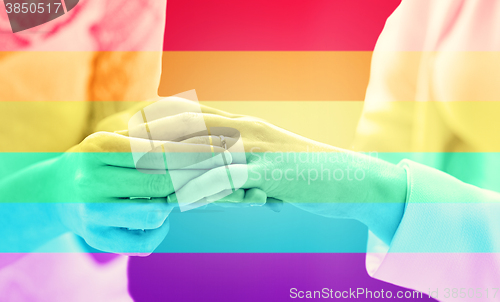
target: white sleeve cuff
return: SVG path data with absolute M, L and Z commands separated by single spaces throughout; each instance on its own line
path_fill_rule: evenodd
M 492 288 L 494 283 L 500 280 L 500 218 L 500 194 L 466 184 L 443 172 L 405 159 L 399 165 L 405 167 L 408 177 L 407 197 L 404 215 L 389 247 L 370 234 L 366 265 L 368 273 L 374 278 L 427 293 L 439 289 L 439 300 L 446 301 L 443 296 L 446 289 L 461 288 Z

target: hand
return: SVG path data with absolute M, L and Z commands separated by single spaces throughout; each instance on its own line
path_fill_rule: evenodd
M 54 163 L 56 171 L 52 185 L 46 187 L 51 201 L 55 203 L 60 220 L 68 229 L 84 238 L 89 245 L 102 251 L 135 255 L 149 254 L 163 241 L 169 229 L 167 217 L 175 206 L 166 198 L 174 192 L 171 181 L 171 175 L 177 173 L 176 178 L 186 182 L 204 173 L 208 169 L 224 165 L 224 161 L 219 155 L 203 163 L 204 169 L 174 170 L 178 167 L 198 162 L 196 151 L 183 158 L 185 162 L 169 167 L 168 173 L 159 169 L 152 160 L 141 160 L 141 169 L 150 169 L 154 174 L 142 173 L 136 169 L 136 164 L 130 151 L 131 139 L 136 144 L 150 144 L 150 141 L 123 137 L 117 134 L 105 133 L 95 133 L 67 152 Z M 181 144 L 164 144 L 163 148 L 173 151 L 183 151 L 187 146 L 191 151 L 194 147 Z M 130 199 L 130 197 L 149 197 L 152 199 Z M 225 159 L 231 163 L 231 157 Z M 220 147 L 218 152 L 225 152 Z
M 406 173 L 403 168 L 385 162 L 373 157 L 329 146 L 300 136 L 261 120 L 245 117 L 232 118 L 209 114 L 203 114 L 203 118 L 212 135 L 188 138 L 182 143 L 220 144 L 219 135 L 223 135 L 230 144 L 237 138 L 233 135 L 240 132 L 245 148 L 247 165 L 235 160 L 229 168 L 236 182 L 239 174 L 241 179 L 249 179 L 240 188 L 256 188 L 265 192 L 268 197 L 284 201 L 312 213 L 329 217 L 358 219 L 366 224 L 384 240 L 390 240 L 401 217 L 406 194 Z M 225 168 L 215 168 L 188 183 L 176 193 L 184 199 L 199 200 L 226 190 L 231 189 L 223 179 L 228 176 Z M 176 116 L 168 117 L 148 123 L 149 128 L 169 135 L 169 131 L 175 127 L 180 137 L 189 135 L 192 121 L 200 118 L 195 115 L 180 114 Z M 225 130 L 231 128 L 239 131 Z
M 247 167 L 236 166 L 248 163 L 249 168 L 259 165 L 263 172 L 267 169 L 265 165 L 272 163 L 266 160 L 272 157 L 272 152 L 283 152 L 330 151 L 340 152 L 341 150 L 310 140 L 256 118 L 245 116 L 229 117 L 212 114 L 201 114 L 212 135 L 208 136 L 195 136 L 182 140 L 181 143 L 221 146 L 221 140 L 220 136 L 224 136 L 228 146 L 234 145 L 241 133 L 245 151 L 244 161 L 239 157 L 233 158 L 233 165 L 229 168 L 244 171 Z M 149 130 L 159 139 L 171 139 L 175 137 L 189 137 L 199 120 L 200 114 L 188 112 L 151 121 L 147 125 Z M 267 192 L 274 192 L 272 188 L 273 182 L 267 181 L 258 185 Z M 126 130 L 117 132 L 128 137 L 130 132 Z M 223 168 L 209 173 L 224 172 Z M 145 124 L 140 124 L 137 128 L 144 128 Z M 146 134 L 139 138 L 147 139 Z M 251 169 L 255 172 L 260 169 Z M 220 173 L 223 178 L 225 173 Z
M 150 111 L 155 113 L 147 115 L 147 121 L 152 122 L 161 117 L 175 116 L 176 115 L 189 117 L 194 112 L 203 112 L 231 118 L 243 118 L 243 116 L 231 114 L 223 111 L 208 107 L 186 99 L 173 96 L 175 97 L 161 98 L 156 102 L 144 102 L 138 106 L 117 115 L 112 116 L 101 123 L 99 127 L 109 130 L 113 127 L 120 126 L 124 128 L 130 127 L 129 120 L 133 119 L 137 116 L 137 112 L 148 107 Z M 279 211 L 281 208 L 274 204 L 270 203 L 266 204 L 267 197 L 264 192 L 254 188 L 246 190 L 239 190 L 226 192 L 222 192 L 206 198 L 209 202 L 215 202 L 217 205 L 225 207 L 232 207 L 236 205 L 241 206 L 243 204 L 253 206 L 268 206 L 274 211 Z M 181 129 L 172 123 L 163 137 L 158 137 L 154 134 L 154 139 L 160 139 L 165 141 L 169 141 L 182 135 L 183 131 L 189 129 Z M 133 131 L 132 134 L 126 129 L 125 131 L 116 131 L 116 133 L 123 134 L 127 136 L 137 136 L 144 139 L 151 139 L 150 135 L 146 135 L 145 131 Z M 191 142 L 187 141 L 186 144 L 196 144 L 196 142 Z M 174 178 L 174 187 L 179 187 L 176 182 Z M 172 200 L 177 201 L 174 195 Z M 141 129 L 142 125 L 136 125 Z M 173 155 L 168 154 L 170 158 Z M 154 106 L 153 110 L 150 105 Z

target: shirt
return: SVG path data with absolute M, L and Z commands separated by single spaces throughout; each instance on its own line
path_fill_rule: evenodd
M 500 52 L 500 2 L 493 0 L 404 0 L 388 20 L 373 54 L 372 69 L 362 117 L 358 126 L 357 149 L 367 151 L 378 151 L 381 158 L 396 162 L 402 158 L 413 159 L 401 162 L 408 172 L 407 202 L 404 215 L 390 246 L 386 246 L 371 233 L 366 268 L 375 278 L 428 293 L 439 289 L 439 301 L 492 301 L 492 288 L 499 287 L 495 282 L 500 279 L 500 235 L 500 193 L 500 155 L 499 122 Z M 472 297 L 453 296 L 453 288 L 475 289 Z M 486 297 L 488 287 L 490 296 Z

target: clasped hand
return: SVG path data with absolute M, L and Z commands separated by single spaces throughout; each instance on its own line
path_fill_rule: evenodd
M 391 214 L 392 206 L 379 207 L 378 200 L 395 200 L 399 203 L 404 201 L 406 190 L 406 178 L 404 170 L 394 165 L 356 153 L 340 149 L 313 141 L 256 118 L 234 115 L 202 107 L 204 113 L 184 113 L 164 117 L 148 122 L 147 128 L 158 135 L 153 152 L 161 152 L 183 154 L 180 161 L 168 162 L 167 169 L 160 170 L 148 160 L 142 160 L 139 168 L 131 153 L 131 143 L 152 145 L 147 133 L 130 138 L 128 129 L 114 133 L 102 132 L 93 134 L 58 160 L 58 174 L 53 196 L 58 203 L 58 212 L 62 222 L 68 229 L 83 237 L 89 245 L 102 251 L 135 255 L 149 255 L 162 242 L 169 230 L 168 216 L 181 199 L 183 203 L 210 202 L 225 206 L 241 206 L 272 204 L 276 201 L 284 201 L 309 212 L 328 217 L 354 218 L 380 229 L 383 237 L 391 238 L 394 227 L 379 226 L 380 221 L 399 221 L 400 217 Z M 226 131 L 219 133 L 220 129 L 236 129 L 243 139 L 244 157 L 236 156 L 225 150 L 221 141 L 222 135 L 230 147 L 238 139 Z M 192 125 L 202 117 L 211 135 L 197 135 L 192 133 Z M 363 178 L 335 177 L 336 168 L 344 171 L 363 170 Z M 297 155 L 315 153 L 326 157 L 321 161 L 297 160 Z M 200 163 L 200 154 L 206 152 L 208 144 L 216 155 Z M 172 132 L 176 132 L 176 137 L 182 137 L 181 141 L 167 141 L 161 137 L 172 138 Z M 384 220 L 372 218 L 376 212 L 392 217 Z M 338 161 L 339 154 L 347 155 L 348 161 Z M 228 174 L 232 176 L 232 181 L 227 182 Z M 175 178 L 176 186 L 171 181 Z

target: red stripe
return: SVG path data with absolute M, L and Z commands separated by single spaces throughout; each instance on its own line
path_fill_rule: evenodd
M 324 51 L 372 51 L 387 18 L 402 0 L 310 0 L 306 1 L 288 0 L 212 0 L 168 0 L 166 32 L 164 50 L 184 51 L 231 50 L 273 51 L 278 50 L 307 51 L 311 50 Z

